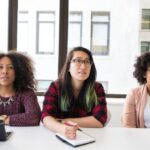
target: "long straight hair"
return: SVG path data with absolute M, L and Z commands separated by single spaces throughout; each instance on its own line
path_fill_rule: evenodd
M 61 94 L 59 103 L 60 105 L 61 110 L 65 112 L 69 110 L 72 105 L 74 104 L 73 97 L 74 94 L 73 93 L 71 82 L 71 76 L 69 71 L 70 65 L 70 63 L 73 57 L 75 51 L 81 51 L 85 53 L 89 56 L 90 61 L 92 62 L 91 67 L 91 69 L 89 77 L 85 80 L 80 92 L 78 104 L 89 112 L 90 110 L 91 112 L 92 107 L 97 104 L 97 96 L 94 88 L 94 84 L 96 79 L 97 72 L 96 69 L 91 52 L 87 49 L 83 47 L 74 47 L 69 53 L 66 60 L 64 65 L 59 75 L 59 77 L 58 79 L 61 85 Z

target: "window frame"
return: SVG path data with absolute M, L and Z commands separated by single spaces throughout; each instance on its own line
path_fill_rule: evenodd
M 141 53 L 150 52 L 150 41 L 141 41 L 141 49 Z M 142 44 L 148 44 L 148 52 L 147 50 L 145 51 L 142 50 L 142 47 L 144 47 Z M 146 49 L 147 47 L 145 45 Z
M 83 13 L 80 11 L 70 11 L 69 14 L 70 17 L 72 14 L 80 14 L 81 16 L 81 21 L 70 21 L 69 19 L 68 23 L 69 21 L 69 25 L 72 24 L 78 24 L 80 27 L 80 44 L 79 45 L 83 44 L 82 43 L 82 30 L 83 24 L 82 26 L 83 18 Z M 68 49 L 72 48 L 71 46 L 70 48 L 68 44 Z M 69 30 L 69 27 L 68 28 Z M 75 46 L 76 46 L 76 45 L 75 44 Z
M 90 47 L 93 54 L 95 55 L 108 56 L 109 54 L 110 48 L 109 44 L 110 46 L 110 12 L 100 11 L 92 11 L 91 14 L 91 36 Z M 93 49 L 93 40 L 92 42 L 93 32 L 92 31 L 93 27 L 96 23 L 96 26 L 98 24 L 102 25 L 103 24 L 107 25 L 107 46 L 106 44 L 107 49 L 105 54 L 103 54 L 99 52 L 95 52 Z M 108 21 L 93 21 L 92 19 L 94 15 L 95 14 L 103 14 L 100 16 L 107 16 L 108 17 Z M 105 14 L 107 15 L 104 15 Z
M 150 14 L 149 14 L 149 18 L 148 23 L 149 21 L 148 25 L 148 29 L 147 28 L 143 28 L 144 21 L 145 22 L 148 20 L 143 20 L 144 18 L 144 16 L 148 16 L 148 15 L 144 15 L 144 11 L 145 11 L 149 10 L 150 13 L 150 10 L 150 9 L 142 9 L 141 22 L 141 30 L 148 30 L 149 31 L 150 29 Z
M 53 24 L 54 27 L 53 30 L 54 28 L 53 37 L 55 39 L 55 12 L 53 11 L 37 11 L 36 14 L 36 54 L 49 54 L 53 55 L 55 52 L 55 40 L 53 42 L 53 50 L 49 52 L 41 51 L 39 51 L 39 41 L 40 43 L 39 34 L 40 24 L 47 23 L 45 24 L 51 23 L 49 24 Z M 47 13 L 54 14 L 54 21 L 40 21 L 39 18 L 39 14 L 49 14 Z

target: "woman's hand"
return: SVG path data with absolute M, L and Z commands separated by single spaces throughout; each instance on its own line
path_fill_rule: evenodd
M 4 121 L 5 125 L 9 125 L 10 120 L 9 116 L 7 116 Z
M 75 139 L 76 137 L 76 132 L 78 128 L 78 127 L 77 123 L 76 123 L 69 121 L 67 122 L 65 122 L 64 125 L 64 134 L 67 138 L 71 139 Z
M 9 125 L 9 117 L 6 115 L 2 115 L 0 116 L 0 120 L 1 120 L 5 123 L 3 124 Z

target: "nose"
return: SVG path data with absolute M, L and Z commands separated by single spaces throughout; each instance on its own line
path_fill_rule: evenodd
M 7 73 L 8 71 L 7 67 L 3 67 L 2 71 L 3 73 Z
M 85 62 L 82 62 L 80 66 L 82 68 L 86 68 L 86 66 Z

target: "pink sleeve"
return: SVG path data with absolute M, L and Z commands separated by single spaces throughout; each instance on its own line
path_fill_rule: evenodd
M 127 96 L 125 100 L 123 111 L 122 118 L 122 123 L 124 127 L 135 128 L 137 127 L 136 119 L 136 115 L 135 100 L 135 94 L 133 90 L 127 95 Z

